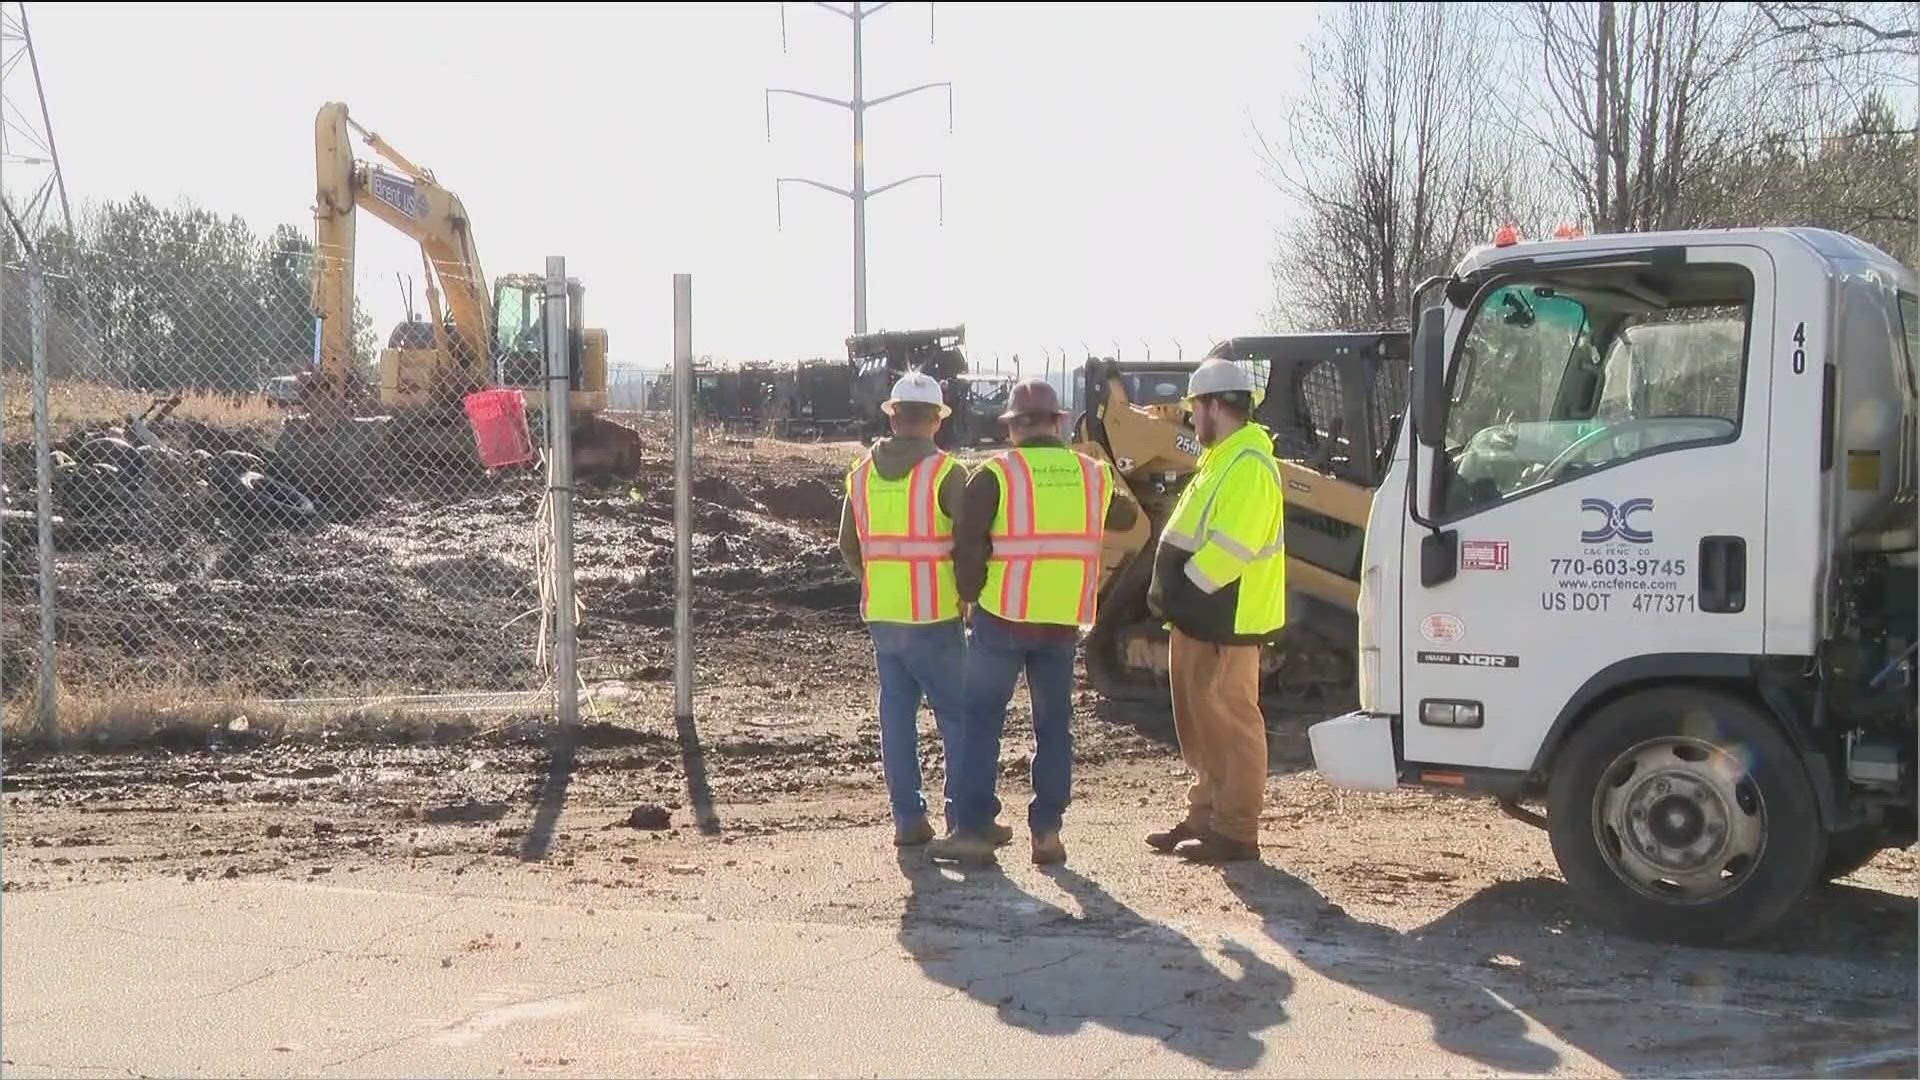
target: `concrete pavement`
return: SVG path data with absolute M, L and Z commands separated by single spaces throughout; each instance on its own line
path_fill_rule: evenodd
M 922 866 L 898 927 L 835 925 L 507 898 L 452 891 L 265 881 L 129 882 L 9 895 L 4 902 L 0 1032 L 7 1076 L 140 1075 L 303 1076 L 747 1075 L 1102 1076 L 1274 1075 L 1719 1074 L 1912 1073 L 1912 1027 L 1877 1017 L 1817 1016 L 1788 1004 L 1777 1012 L 1650 979 L 1628 994 L 1538 983 L 1492 968 L 1436 962 L 1393 939 L 1254 930 L 1242 925 L 1176 927 L 1135 916 L 1071 870 L 1049 874 L 1079 910 L 1052 905 L 988 872 L 968 881 Z M 932 896 L 969 888 L 988 917 L 955 921 Z

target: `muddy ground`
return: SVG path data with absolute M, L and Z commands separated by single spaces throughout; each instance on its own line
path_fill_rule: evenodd
M 546 678 L 535 662 L 538 601 L 534 545 L 545 481 L 533 472 L 486 476 L 449 474 L 400 477 L 372 508 L 321 506 L 317 520 L 297 527 L 232 506 L 217 491 L 193 506 L 121 529 L 102 528 L 126 516 L 65 503 L 56 539 L 61 680 L 70 691 L 157 690 L 269 699 L 539 689 Z M 693 502 L 696 578 L 694 610 L 702 625 L 702 661 L 716 671 L 813 681 L 841 678 L 839 643 L 858 629 L 853 590 L 833 543 L 841 459 L 853 451 L 704 440 Z M 663 430 L 649 428 L 650 452 L 636 476 L 583 482 L 576 503 L 576 582 L 584 609 L 582 675 L 591 681 L 647 682 L 667 677 L 672 609 L 672 471 Z M 21 685 L 36 618 L 30 563 L 18 543 L 7 576 L 7 686 Z M 179 449 L 241 450 L 271 459 L 271 448 L 248 436 L 180 426 L 163 433 Z M 7 476 L 30 475 L 30 455 L 12 445 Z M 76 453 L 87 438 L 76 435 L 61 446 Z
M 258 724 L 167 728 L 148 747 L 101 753 L 82 735 L 66 751 L 10 746 L 4 773 L 6 892 L 56 890 L 117 880 L 435 880 L 450 888 L 548 893 L 668 910 L 740 909 L 801 921 L 887 925 L 904 917 L 879 770 L 871 662 L 833 537 L 839 473 L 854 447 L 703 443 L 695 501 L 699 678 L 693 726 L 676 726 L 670 704 L 671 474 L 658 449 L 634 480 L 582 490 L 578 526 L 583 675 L 596 689 L 591 717 L 570 744 L 546 722 L 454 714 L 407 727 L 338 722 L 294 733 Z M 218 536 L 61 551 L 61 625 L 70 680 L 146 671 L 274 696 L 380 686 L 411 692 L 535 686 L 530 620 L 513 623 L 533 602 L 528 543 L 540 484 L 524 478 L 479 481 L 294 536 L 217 575 Z M 1184 780 L 1161 708 L 1109 703 L 1083 688 L 1076 698 L 1076 791 L 1067 835 L 1075 866 L 1121 877 L 1136 907 L 1168 917 L 1311 924 L 1310 939 L 1427 954 L 1494 973 L 1630 996 L 1667 960 L 1586 917 L 1561 884 L 1543 835 L 1482 803 L 1415 792 L 1342 797 L 1309 773 L 1302 716 L 1278 718 L 1263 839 L 1273 871 L 1262 884 L 1140 871 L 1137 834 L 1175 812 Z M 1837 1017 L 1838 1031 L 1909 1031 L 1915 1010 L 1915 853 L 1889 851 L 1844 883 L 1825 888 L 1773 939 L 1712 958 L 1712 994 L 1744 1015 Z M 1003 766 L 1010 823 L 1020 821 L 1030 734 L 1023 696 L 1015 702 Z M 943 925 L 991 927 L 1000 914 L 953 895 L 915 914 Z M 938 797 L 941 754 L 928 722 L 922 748 L 929 792 Z M 870 840 L 870 865 L 846 854 L 827 840 L 854 831 Z M 1367 988 L 1392 1000 L 1391 972 L 1374 972 Z M 1659 1061 L 1657 1039 L 1634 1051 Z M 1494 1062 L 1524 1072 L 1533 1061 Z

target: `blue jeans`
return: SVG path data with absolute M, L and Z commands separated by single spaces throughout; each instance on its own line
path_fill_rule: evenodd
M 996 794 L 1000 748 L 1008 706 L 1023 670 L 1027 678 L 1036 744 L 1032 764 L 1033 797 L 1028 812 L 1029 829 L 1037 833 L 1058 832 L 1070 799 L 1072 752 L 1071 720 L 1076 641 L 1023 639 L 1012 625 L 977 610 L 966 660 L 965 710 L 957 782 L 958 799 L 951 817 L 955 831 L 982 831 L 998 816 L 1001 806 Z
M 895 822 L 909 823 L 927 816 L 918 752 L 918 717 L 923 698 L 931 704 L 942 743 L 947 775 L 946 813 L 951 822 L 957 734 L 961 721 L 966 640 L 963 624 L 957 619 L 940 623 L 918 624 L 870 623 L 868 627 L 875 646 L 880 688 L 879 704 L 882 764 Z

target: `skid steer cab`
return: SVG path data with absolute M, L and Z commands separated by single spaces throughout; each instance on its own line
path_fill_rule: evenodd
M 1713 946 L 1752 938 L 1777 923 L 1816 883 L 1854 871 L 1885 846 L 1912 844 L 1915 832 L 1916 370 L 1920 325 L 1915 273 L 1866 243 L 1827 231 L 1792 229 L 1620 235 L 1482 248 L 1417 292 L 1411 406 L 1367 526 L 1359 604 L 1359 710 L 1309 729 L 1316 767 L 1334 787 L 1382 790 L 1415 783 L 1490 795 L 1546 831 L 1574 896 L 1596 913 L 1645 936 Z

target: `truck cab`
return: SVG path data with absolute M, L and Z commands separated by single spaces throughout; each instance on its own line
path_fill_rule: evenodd
M 1912 843 L 1915 823 L 1916 371 L 1920 324 L 1915 272 L 1858 239 L 1810 228 L 1615 235 L 1482 247 L 1417 293 L 1411 403 L 1368 518 L 1359 601 L 1359 710 L 1309 729 L 1317 769 L 1336 787 L 1377 790 L 1416 784 L 1487 794 L 1546 829 L 1569 887 L 1591 909 L 1645 935 L 1709 945 L 1762 934 L 1819 881 L 1852 871 L 1882 847 Z

